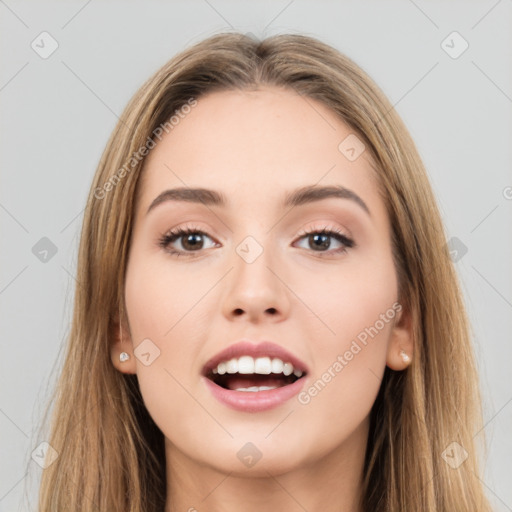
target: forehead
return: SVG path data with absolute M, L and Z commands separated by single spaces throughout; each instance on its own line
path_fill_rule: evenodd
M 280 200 L 284 192 L 306 185 L 329 185 L 338 184 L 350 189 L 356 189 L 360 195 L 376 194 L 371 158 L 368 151 L 364 151 L 355 159 L 346 157 L 347 142 L 361 152 L 362 143 L 351 128 L 321 102 L 300 95 L 291 90 L 268 86 L 254 91 L 223 91 L 211 93 L 198 99 L 197 104 L 178 117 L 178 121 L 147 156 L 139 191 L 142 209 L 147 209 L 153 198 L 167 188 L 184 187 L 202 187 L 223 190 L 229 206 L 239 206 L 249 201 L 270 202 L 274 196 Z

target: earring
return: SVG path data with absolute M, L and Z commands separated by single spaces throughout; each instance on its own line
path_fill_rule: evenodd
M 401 356 L 403 361 L 407 364 L 410 363 L 411 359 L 409 355 L 403 350 L 400 351 L 400 356 Z
M 124 362 L 130 359 L 130 355 L 128 353 L 124 352 L 122 352 L 119 357 L 120 361 L 123 362 Z

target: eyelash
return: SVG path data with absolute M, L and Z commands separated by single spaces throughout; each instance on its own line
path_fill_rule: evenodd
M 345 246 L 334 250 L 318 252 L 317 256 L 321 258 L 335 254 L 344 254 L 351 248 L 355 247 L 356 243 L 342 232 L 336 228 L 328 228 L 327 226 L 320 229 L 316 229 L 307 231 L 302 231 L 297 238 L 301 239 L 312 234 L 318 234 L 330 236 L 343 244 Z M 202 252 L 200 251 L 178 251 L 173 249 L 169 249 L 170 244 L 183 236 L 193 234 L 205 235 L 211 238 L 208 234 L 201 230 L 191 227 L 180 227 L 163 234 L 157 244 L 173 256 L 179 257 L 185 255 L 191 255 L 195 252 Z

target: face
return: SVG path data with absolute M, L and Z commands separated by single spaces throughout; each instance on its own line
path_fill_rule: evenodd
M 409 332 L 402 324 L 388 217 L 371 168 L 369 152 L 361 150 L 353 131 L 322 104 L 288 90 L 267 87 L 253 92 L 216 92 L 201 98 L 148 155 L 140 188 L 125 284 L 125 296 L 128 324 L 124 332 L 124 345 L 114 344 L 111 358 L 120 371 L 137 374 L 145 405 L 166 439 L 166 452 L 208 467 L 234 473 L 283 472 L 309 465 L 334 454 L 347 457 L 366 443 L 369 412 L 375 400 L 386 364 L 397 371 L 404 367 L 399 350 L 410 350 Z M 128 362 L 118 363 L 120 350 L 136 354 Z M 165 191 L 177 188 L 190 191 L 187 199 Z M 202 196 L 189 190 L 198 188 L 216 191 Z M 327 189 L 322 193 L 311 193 L 310 187 Z M 218 195 L 224 202 L 211 200 Z

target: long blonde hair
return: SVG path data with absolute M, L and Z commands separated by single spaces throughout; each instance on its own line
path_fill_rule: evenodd
M 373 158 L 375 175 L 389 215 L 401 303 L 411 312 L 414 328 L 414 361 L 406 371 L 396 372 L 386 368 L 378 397 L 372 409 L 363 480 L 362 509 L 374 512 L 490 511 L 480 480 L 474 436 L 481 424 L 480 398 L 468 321 L 458 279 L 446 245 L 446 237 L 435 199 L 418 151 L 400 117 L 372 79 L 350 59 L 324 43 L 308 36 L 283 34 L 258 41 L 238 33 L 224 33 L 211 36 L 174 57 L 149 79 L 131 99 L 109 139 L 92 184 L 82 226 L 72 324 L 63 367 L 51 401 L 55 403 L 47 442 L 59 453 L 57 460 L 43 471 L 39 499 L 40 511 L 163 512 L 166 496 L 164 438 L 145 408 L 135 375 L 125 375 L 116 370 L 111 362 L 110 347 L 119 310 L 124 315 L 124 279 L 138 189 L 144 158 L 132 159 L 154 136 L 155 130 L 192 99 L 217 90 L 248 90 L 266 84 L 286 88 L 325 104 L 356 132 Z M 458 467 L 448 464 L 443 456 L 449 446 L 468 456 Z

